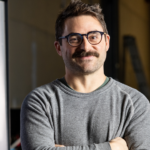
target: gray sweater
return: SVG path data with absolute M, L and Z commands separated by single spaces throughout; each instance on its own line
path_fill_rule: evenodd
M 103 87 L 90 93 L 80 93 L 73 90 L 66 86 L 58 80 L 56 80 L 50 83 L 35 89 L 26 97 L 22 105 L 21 112 L 21 144 L 23 150 L 111 150 L 109 143 L 109 141 L 117 137 L 121 137 L 125 139 L 130 150 L 150 150 L 150 105 L 148 100 L 141 93 L 134 89 L 118 82 L 111 78 L 110 77 L 110 81 Z M 55 144 L 65 145 L 67 147 L 55 147 Z

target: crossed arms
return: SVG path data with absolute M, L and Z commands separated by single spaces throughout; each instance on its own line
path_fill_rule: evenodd
M 40 94 L 36 94 L 40 92 L 35 93 L 26 98 L 22 106 L 21 115 L 21 139 L 22 149 L 25 150 L 96 150 L 94 149 L 101 150 L 126 150 L 130 149 L 135 150 L 143 150 L 141 149 L 149 150 L 150 146 L 150 141 L 149 143 L 150 137 L 150 107 L 148 102 L 144 103 L 139 103 L 142 105 L 140 109 L 138 106 L 136 100 L 135 105 L 135 110 L 134 115 L 126 128 L 122 129 L 125 130 L 125 134 L 122 135 L 123 139 L 122 138 L 118 138 L 107 140 L 103 140 L 103 142 L 105 143 L 96 142 L 99 144 L 94 144 L 94 141 L 92 145 L 82 144 L 85 146 L 74 146 L 77 145 L 76 141 L 72 144 L 69 143 L 69 146 L 63 142 L 61 140 L 59 128 L 59 125 L 61 125 L 61 122 L 56 122 L 55 117 L 57 114 L 54 117 L 49 115 L 51 114 L 49 107 L 51 105 L 47 105 L 47 99 L 51 99 L 46 97 L 45 101 L 43 100 L 45 96 L 45 95 Z M 141 100 L 142 102 L 146 99 L 142 96 Z M 74 138 L 69 135 L 69 137 L 67 137 L 72 139 L 73 142 Z M 64 146 L 55 145 L 55 144 L 66 145 L 63 147 Z M 126 112 L 126 117 L 131 117 L 127 114 Z M 65 131 L 63 134 L 67 131 L 67 127 Z M 130 109 L 129 111 L 128 110 L 130 116 Z M 120 132 L 119 128 L 117 131 Z M 117 137 L 118 134 L 114 136 Z M 79 138 L 81 137 L 79 134 Z M 56 111 L 52 112 L 55 113 Z M 61 138 L 64 140 L 66 139 Z M 54 126 L 55 123 L 55 128 Z M 57 136 L 56 134 L 57 131 Z
M 119 137 L 118 137 L 114 139 L 109 142 L 111 149 L 112 150 L 128 150 L 127 144 L 126 144 L 125 140 Z M 63 145 L 57 145 L 56 143 L 55 147 L 66 147 Z

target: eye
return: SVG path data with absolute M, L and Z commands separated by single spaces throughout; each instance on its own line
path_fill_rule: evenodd
M 90 41 L 91 40 L 95 40 L 99 37 L 95 34 L 91 35 L 88 37 Z
M 69 37 L 69 42 L 72 43 L 79 43 L 81 39 L 78 35 L 73 35 Z
M 96 42 L 100 40 L 100 36 L 101 37 L 99 32 L 93 32 L 88 35 L 88 40 L 91 42 Z
M 78 41 L 77 37 L 71 37 L 69 41 L 72 42 L 77 42 Z
M 91 39 L 96 39 L 98 37 L 96 36 L 91 36 Z

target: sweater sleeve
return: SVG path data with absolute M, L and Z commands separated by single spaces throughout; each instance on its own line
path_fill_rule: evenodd
M 134 110 L 134 114 L 125 132 L 125 134 L 124 139 L 126 140 L 129 150 L 149 150 L 150 148 L 150 105 L 148 100 L 143 95 L 135 101 L 133 101 Z
M 48 109 L 46 103 L 42 103 L 40 95 L 34 95 L 30 94 L 32 95 L 27 96 L 22 105 L 21 112 L 21 142 L 22 150 L 111 150 L 109 143 L 109 142 L 102 143 L 96 144 L 87 145 L 83 146 L 73 146 L 59 147 L 55 147 L 55 144 L 61 144 L 59 143 L 55 143 L 55 139 L 54 138 L 55 136 L 53 123 L 53 119 L 51 115 L 47 114 L 45 110 Z

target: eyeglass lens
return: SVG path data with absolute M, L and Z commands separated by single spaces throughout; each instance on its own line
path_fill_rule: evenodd
M 82 37 L 78 34 L 73 34 L 75 35 L 70 35 L 68 38 L 68 40 L 69 44 L 73 46 L 77 46 L 81 44 L 82 40 Z
M 101 34 L 98 32 L 90 32 L 88 35 L 88 39 L 89 43 L 95 45 L 93 44 L 98 44 L 101 40 Z M 70 35 L 68 38 L 68 41 L 70 45 L 75 46 L 77 46 L 81 44 L 82 40 L 82 36 L 78 34 L 72 34 L 74 35 Z

